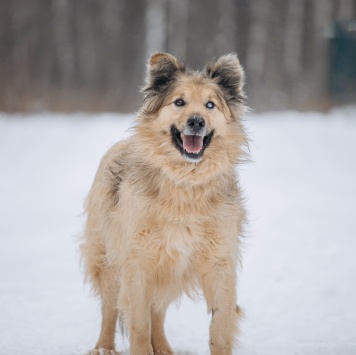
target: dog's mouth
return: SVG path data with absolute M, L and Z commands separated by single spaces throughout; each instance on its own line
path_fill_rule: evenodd
M 212 139 L 214 133 L 213 129 L 207 136 L 202 136 L 197 134 L 193 135 L 185 135 L 181 132 L 173 125 L 171 128 L 171 132 L 172 140 L 175 146 L 182 155 L 188 161 L 193 162 L 197 162 L 201 161 L 205 150 L 209 145 Z

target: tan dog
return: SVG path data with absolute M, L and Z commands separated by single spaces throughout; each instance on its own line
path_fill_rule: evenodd
M 118 314 L 129 332 L 131 355 L 174 354 L 164 334 L 164 318 L 168 305 L 185 293 L 190 295 L 201 288 L 212 316 L 210 331 L 210 350 L 213 355 L 231 355 L 237 330 L 236 277 L 239 238 L 245 218 L 245 214 L 236 177 L 235 166 L 244 155 L 245 136 L 240 121 L 245 110 L 243 89 L 244 73 L 235 54 L 225 55 L 201 72 L 187 70 L 184 64 L 169 54 L 157 53 L 150 58 L 147 82 L 144 89 L 145 99 L 132 136 L 112 147 L 103 158 L 87 200 L 87 222 L 81 251 L 88 277 L 102 302 L 102 326 L 96 349 L 104 349 L 100 353 L 114 354 L 114 339 Z

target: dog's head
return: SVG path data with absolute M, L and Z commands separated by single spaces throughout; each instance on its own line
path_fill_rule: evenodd
M 243 86 L 244 82 L 244 72 L 235 53 L 223 56 L 200 72 L 188 70 L 185 64 L 169 54 L 163 53 L 156 53 L 150 57 L 146 85 L 143 89 L 144 95 L 144 101 L 139 120 L 138 133 L 145 138 L 147 150 L 153 150 L 155 155 L 174 163 L 201 163 L 208 162 L 217 164 L 220 159 L 234 164 L 238 159 L 241 147 L 245 140 L 242 128 L 240 124 L 240 118 L 245 111 Z

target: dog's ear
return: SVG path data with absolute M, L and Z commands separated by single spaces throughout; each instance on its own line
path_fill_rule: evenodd
M 151 109 L 158 109 L 157 105 L 162 104 L 162 100 L 159 100 L 158 96 L 163 96 L 159 94 L 166 94 L 171 85 L 175 80 L 178 74 L 185 72 L 186 68 L 184 63 L 173 56 L 167 53 L 157 52 L 151 56 L 149 61 L 147 75 L 146 84 L 142 91 L 143 91 L 145 98 L 146 103 L 151 99 L 157 98 L 158 100 L 154 100 L 154 102 L 150 102 Z
M 246 98 L 243 90 L 244 82 L 245 78 L 244 71 L 238 59 L 236 54 L 232 53 L 231 54 L 225 55 L 221 57 L 213 63 L 206 67 L 206 75 L 212 79 L 221 89 L 228 105 L 232 105 L 243 104 Z

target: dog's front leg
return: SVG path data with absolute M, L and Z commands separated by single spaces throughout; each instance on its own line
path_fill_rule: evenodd
M 151 307 L 153 288 L 146 268 L 138 268 L 130 271 L 130 275 L 127 279 L 128 292 L 129 298 L 129 312 L 128 317 L 130 340 L 130 355 L 153 355 L 153 351 L 151 343 L 151 317 L 150 313 Z
M 166 307 L 162 307 L 164 308 L 158 310 L 154 308 L 151 309 L 151 322 L 152 326 L 151 333 L 152 346 L 156 355 L 172 355 L 173 351 L 170 346 L 166 338 L 164 328 L 164 320 L 166 311 Z
M 227 261 L 219 261 L 206 272 L 202 278 L 202 287 L 208 306 L 208 310 L 212 312 L 212 318 L 210 328 L 210 350 L 212 355 L 231 355 L 233 349 L 237 328 L 236 295 L 236 272 L 234 267 L 234 263 Z

